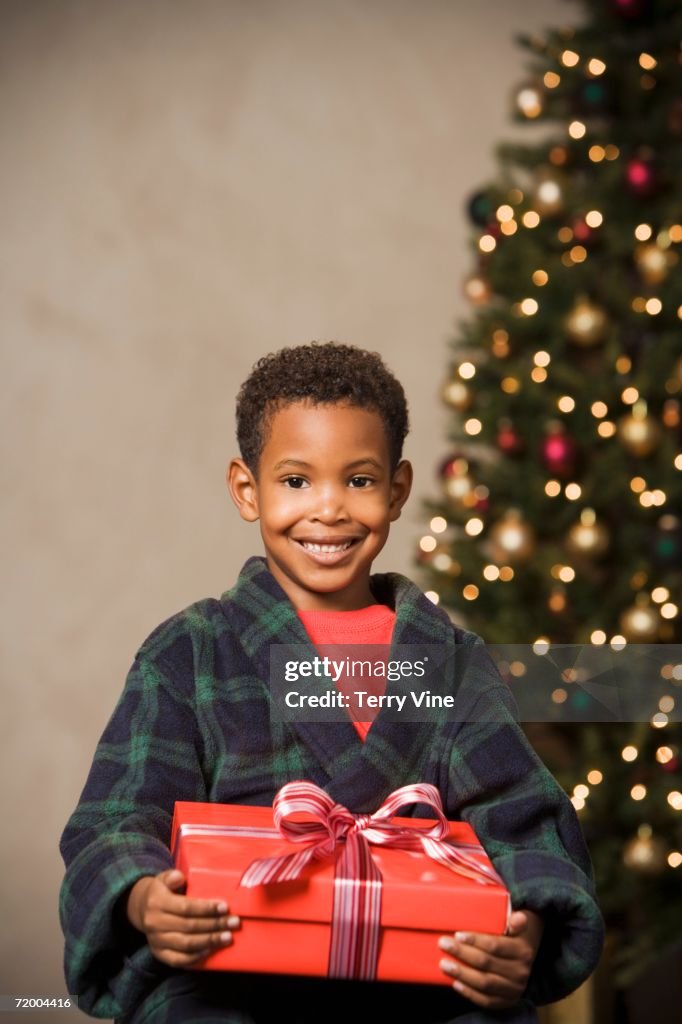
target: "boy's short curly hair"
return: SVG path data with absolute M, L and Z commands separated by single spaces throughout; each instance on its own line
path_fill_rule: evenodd
M 336 342 L 314 343 L 284 348 L 259 359 L 239 391 L 236 410 L 237 438 L 242 458 L 253 473 L 257 474 L 259 458 L 267 439 L 269 423 L 274 413 L 284 406 L 297 402 L 306 402 L 312 405 L 344 404 L 377 412 L 385 424 L 389 445 L 392 469 L 396 468 L 402 456 L 403 443 L 409 429 L 407 401 L 402 386 L 385 365 L 379 354 Z

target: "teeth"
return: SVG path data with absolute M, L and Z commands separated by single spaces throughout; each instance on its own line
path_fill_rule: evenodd
M 352 541 L 348 541 L 341 544 L 319 544 L 307 542 L 302 542 L 302 546 L 307 550 L 313 553 L 333 553 L 342 551 L 348 549 L 351 545 Z

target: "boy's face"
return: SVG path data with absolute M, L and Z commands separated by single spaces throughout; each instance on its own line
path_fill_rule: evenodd
M 376 412 L 345 405 L 315 406 L 300 402 L 282 407 L 270 420 L 268 438 L 261 453 L 257 480 L 241 459 L 233 460 L 228 471 L 228 485 L 242 517 L 248 521 L 259 520 L 268 566 L 297 609 L 351 610 L 373 603 L 369 585 L 370 566 L 387 541 L 390 523 L 398 518 L 410 490 L 412 476 L 410 464 L 404 461 L 391 474 L 389 446 L 383 421 Z

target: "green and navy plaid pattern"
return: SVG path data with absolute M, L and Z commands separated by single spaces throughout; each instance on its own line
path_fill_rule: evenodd
M 127 890 L 140 877 L 172 866 L 168 844 L 175 800 L 269 805 L 282 784 L 300 778 L 314 782 L 355 813 L 371 812 L 398 786 L 427 781 L 439 789 L 447 817 L 470 822 L 512 894 L 513 904 L 544 913 L 546 929 L 527 994 L 537 1003 L 556 1000 L 577 986 L 595 967 L 602 945 L 602 921 L 594 896 L 589 857 L 571 804 L 529 745 L 515 720 L 512 698 L 491 664 L 482 657 L 452 684 L 464 713 L 461 720 L 437 723 L 400 722 L 380 713 L 363 745 L 351 723 L 283 722 L 270 712 L 269 648 L 272 643 L 311 644 L 295 610 L 261 558 L 249 558 L 234 588 L 220 598 L 198 602 L 161 624 L 140 647 L 119 701 L 99 743 L 82 796 L 60 840 L 66 869 L 60 902 L 67 984 L 85 1012 L 105 1018 L 129 1015 L 155 989 L 179 973 L 154 960 L 143 937 L 128 925 L 121 906 Z M 449 644 L 459 659 L 483 649 L 479 637 L 456 627 L 413 583 L 395 573 L 372 576 L 372 589 L 377 601 L 396 608 L 394 644 Z M 426 816 L 423 808 L 413 807 L 411 814 Z

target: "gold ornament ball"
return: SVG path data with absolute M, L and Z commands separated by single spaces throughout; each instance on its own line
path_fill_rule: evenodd
M 652 242 L 636 246 L 634 253 L 634 259 L 638 269 L 644 281 L 649 284 L 659 284 L 665 279 L 668 273 L 668 255 L 657 244 Z
M 577 345 L 587 348 L 597 345 L 604 341 L 609 325 L 609 320 L 605 311 L 601 308 L 587 299 L 580 299 L 569 313 L 564 322 L 567 333 L 571 341 Z
M 628 868 L 643 874 L 659 874 L 665 869 L 667 861 L 667 849 L 662 840 L 652 834 L 651 826 L 641 825 L 636 836 L 627 841 L 623 849 L 623 861 Z
M 445 493 L 449 500 L 457 504 L 462 503 L 473 490 L 474 483 L 471 477 L 466 473 L 461 473 L 447 478 L 444 483 L 444 487 Z
M 446 383 L 443 389 L 442 394 L 443 401 L 452 408 L 458 411 L 464 411 L 471 405 L 471 392 L 467 385 L 460 379 L 455 378 Z
M 525 561 L 532 555 L 535 547 L 534 534 L 529 524 L 524 521 L 519 511 L 511 509 L 506 515 L 491 527 L 490 538 L 494 549 L 500 561 L 512 563 Z
M 567 538 L 567 547 L 574 555 L 584 555 L 595 557 L 604 553 L 609 545 L 609 535 L 607 529 L 597 521 L 595 513 L 592 509 L 585 509 L 581 514 L 581 519 L 570 528 Z
M 640 413 L 635 410 L 621 419 L 618 426 L 618 436 L 621 442 L 630 453 L 637 457 L 645 457 L 652 453 L 657 447 L 661 438 L 661 430 L 658 422 L 649 415 Z
M 654 643 L 658 638 L 661 621 L 658 611 L 645 599 L 636 603 L 622 612 L 619 618 L 620 628 L 627 641 L 635 643 Z

